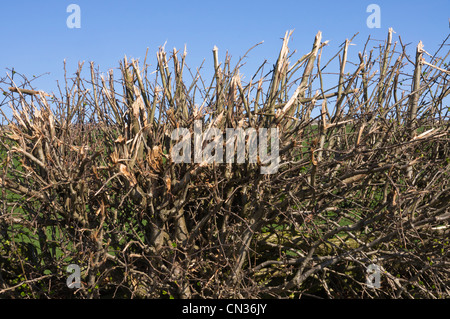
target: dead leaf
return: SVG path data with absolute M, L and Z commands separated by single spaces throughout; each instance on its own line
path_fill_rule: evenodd
M 157 145 L 158 146 L 154 146 L 147 156 L 147 161 L 150 166 L 151 170 L 154 172 L 161 172 L 162 166 L 162 155 L 161 146 Z
M 169 176 L 166 176 L 165 181 L 166 186 L 167 190 L 167 192 L 170 192 L 171 190 L 171 180 Z
M 119 160 L 119 156 L 116 150 L 110 155 L 111 160 L 113 164 L 117 164 Z
M 126 140 L 125 139 L 121 134 L 115 141 L 115 143 L 122 143 Z
M 122 164 L 119 165 L 119 170 L 128 180 L 131 184 L 131 186 L 133 186 L 137 184 L 137 180 L 136 179 L 128 170 L 126 165 Z

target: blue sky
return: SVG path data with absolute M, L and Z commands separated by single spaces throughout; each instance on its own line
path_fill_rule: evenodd
M 9 67 L 31 78 L 49 72 L 32 83 L 36 88 L 49 92 L 57 92 L 56 80 L 63 81 L 63 60 L 66 59 L 68 73 L 73 75 L 79 61 L 85 61 L 85 68 L 93 60 L 103 72 L 116 67 L 125 54 L 130 58 L 144 58 L 148 46 L 149 50 L 148 61 L 154 69 L 158 47 L 166 43 L 166 48 L 169 52 L 175 47 L 181 50 L 187 45 L 187 62 L 189 67 L 195 69 L 205 58 L 205 66 L 207 70 L 212 68 L 212 48 L 216 45 L 219 49 L 219 57 L 222 62 L 227 50 L 232 55 L 232 66 L 250 47 L 261 41 L 265 41 L 249 54 L 243 74 L 251 77 L 261 63 L 266 59 L 271 63 L 275 62 L 286 30 L 294 30 L 290 48 L 297 51 L 300 56 L 310 51 L 315 34 L 322 30 L 322 39 L 331 41 L 325 51 L 334 56 L 343 41 L 359 32 L 349 52 L 349 60 L 357 61 L 357 53 L 362 50 L 368 36 L 381 40 L 385 40 L 389 26 L 395 30 L 394 41 L 398 41 L 398 35 L 413 49 L 421 39 L 428 52 L 433 53 L 449 32 L 450 0 L 404 1 L 288 1 L 284 0 L 272 1 L 237 1 L 233 0 L 221 1 L 109 1 L 61 0 L 25 1 L 17 0 L 2 2 L 0 16 L 0 27 L 3 39 L 0 52 L 0 77 L 4 77 Z M 81 7 L 81 29 L 69 29 L 66 24 L 67 16 L 66 8 L 71 2 Z M 379 5 L 381 12 L 381 28 L 369 29 L 365 21 L 370 14 L 365 11 L 370 3 Z

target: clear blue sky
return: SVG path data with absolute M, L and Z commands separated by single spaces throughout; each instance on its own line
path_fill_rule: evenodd
M 252 46 L 261 41 L 265 42 L 251 52 L 244 72 L 249 78 L 264 60 L 275 63 L 285 31 L 294 29 L 290 48 L 302 56 L 311 49 L 313 39 L 318 30 L 322 30 L 323 40 L 330 40 L 330 44 L 326 51 L 333 56 L 342 42 L 359 32 L 349 52 L 349 59 L 355 61 L 369 34 L 376 39 L 385 40 L 389 26 L 395 30 L 394 42 L 400 34 L 404 43 L 411 43 L 411 49 L 422 39 L 427 52 L 433 53 L 449 32 L 450 0 L 404 1 L 288 1 L 284 0 L 270 1 L 237 1 L 233 0 L 221 1 L 111 1 L 61 0 L 25 1 L 18 0 L 1 2 L 0 27 L 2 31 L 2 41 L 0 53 L 0 76 L 4 77 L 9 67 L 29 77 L 50 72 L 33 83 L 36 88 L 57 93 L 56 80 L 63 80 L 63 60 L 67 59 L 68 74 L 73 74 L 79 61 L 85 61 L 86 68 L 92 60 L 105 72 L 116 67 L 125 54 L 130 58 L 144 58 L 148 46 L 149 50 L 148 62 L 154 67 L 156 50 L 166 42 L 166 49 L 171 51 L 175 47 L 182 50 L 186 43 L 188 53 L 187 60 L 188 66 L 195 69 L 205 59 L 206 68 L 212 68 L 212 47 L 218 45 L 221 62 L 227 49 L 235 62 Z M 66 8 L 71 2 L 81 7 L 81 29 L 69 29 L 66 24 L 67 16 Z M 381 11 L 381 28 L 368 28 L 365 21 L 370 14 L 365 11 L 370 3 L 379 4 Z

